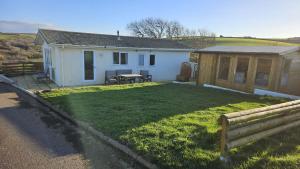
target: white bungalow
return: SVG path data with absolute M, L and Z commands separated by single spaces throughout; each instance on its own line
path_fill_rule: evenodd
M 36 42 L 42 45 L 44 68 L 45 71 L 49 71 L 50 75 L 50 79 L 60 86 L 75 86 L 82 85 L 103 84 L 105 80 L 105 70 L 130 69 L 135 73 L 139 73 L 140 70 L 148 70 L 152 76 L 154 81 L 164 81 L 175 80 L 178 73 L 179 75 L 181 63 L 189 61 L 189 54 L 191 50 L 175 41 L 163 39 L 157 39 L 133 37 L 126 36 L 112 35 L 85 33 L 51 30 L 40 29 L 37 35 Z

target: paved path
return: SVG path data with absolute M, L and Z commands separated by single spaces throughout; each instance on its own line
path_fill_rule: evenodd
M 35 80 L 37 79 L 33 76 L 35 75 L 21 75 L 23 76 L 10 77 L 10 79 L 14 81 L 17 85 L 23 88 L 31 91 L 44 90 L 48 90 L 52 89 L 59 88 L 56 84 L 50 81 L 40 80 L 42 81 Z
M 66 123 L 56 116 L 49 114 L 49 110 L 38 103 L 30 97 L 18 91 L 14 88 L 8 85 L 0 83 L 0 169 L 19 169 L 23 168 L 34 169 L 77 169 L 88 168 L 111 169 L 134 168 L 142 168 L 119 152 L 107 145 L 95 139 L 88 134 Z

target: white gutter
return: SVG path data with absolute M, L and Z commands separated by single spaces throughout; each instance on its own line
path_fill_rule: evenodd
M 51 43 L 51 45 L 54 45 L 58 47 L 64 47 L 79 48 L 77 47 L 84 48 L 93 48 L 110 49 L 115 49 L 113 50 L 117 49 L 138 50 L 152 50 L 169 51 L 175 51 L 188 52 L 192 52 L 196 50 L 194 49 L 182 49 L 166 48 L 145 48 L 129 47 L 124 47 L 108 46 L 104 46 L 88 45 L 80 45 L 64 44 L 59 44 Z

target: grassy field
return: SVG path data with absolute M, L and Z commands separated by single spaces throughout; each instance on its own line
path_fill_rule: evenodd
M 210 44 L 209 46 L 295 46 L 300 45 L 300 43 L 290 43 L 275 41 L 270 40 L 266 40 L 250 38 L 230 38 L 226 37 L 222 38 L 221 37 L 217 37 L 215 43 Z M 192 48 L 198 48 L 202 46 L 203 47 L 202 43 L 200 40 L 194 39 L 184 39 L 182 40 L 178 40 L 179 42 L 184 44 Z
M 281 42 L 269 40 L 254 39 L 248 38 L 216 38 L 216 45 L 225 46 L 296 46 L 300 44 L 295 44 L 291 43 Z
M 213 89 L 191 86 L 163 83 L 145 83 L 141 84 L 108 86 L 95 86 L 71 88 L 60 89 L 40 95 L 54 104 L 59 106 L 68 112 L 75 118 L 87 122 L 95 128 L 127 145 L 148 159 L 157 164 L 162 168 L 224 168 L 219 160 L 219 133 L 220 127 L 217 121 L 221 114 L 259 107 L 278 103 L 283 101 L 278 99 L 245 95 Z M 299 166 L 300 154 L 300 130 L 293 130 L 284 134 L 284 137 L 278 136 L 262 140 L 254 144 L 231 151 L 233 162 L 229 168 L 243 169 L 258 168 L 293 168 Z
M 27 39 L 34 40 L 36 36 L 36 34 L 14 34 L 0 33 L 0 40 L 12 40 L 23 39 Z

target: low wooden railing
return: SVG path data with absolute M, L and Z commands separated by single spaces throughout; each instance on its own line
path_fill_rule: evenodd
M 233 148 L 247 144 L 280 132 L 292 127 L 300 125 L 300 100 L 296 100 L 280 104 L 249 110 L 227 114 L 221 116 L 222 129 L 221 140 L 221 159 L 226 159 L 229 149 Z
M 7 76 L 15 76 L 29 74 L 33 74 L 39 72 L 41 72 L 43 69 L 43 62 L 21 62 L 7 63 L 3 62 L 2 65 L 1 70 L 2 68 L 2 73 Z

